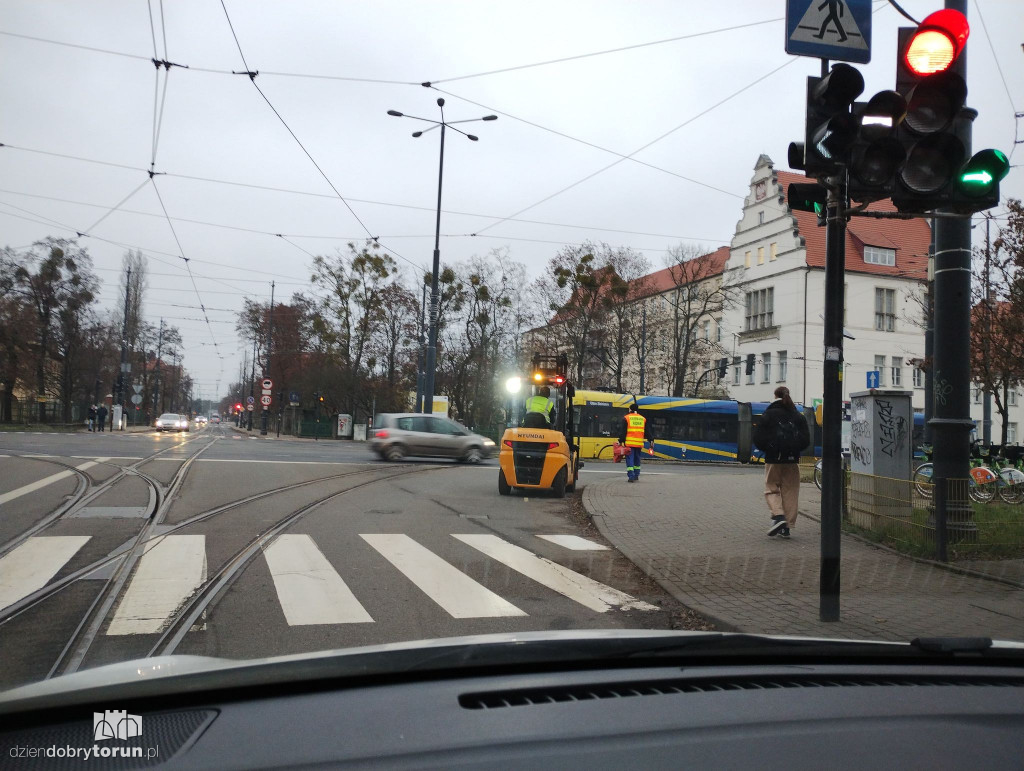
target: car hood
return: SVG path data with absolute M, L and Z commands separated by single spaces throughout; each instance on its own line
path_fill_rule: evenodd
M 723 649 L 730 652 L 759 651 L 761 655 L 791 650 L 832 651 L 833 655 L 849 652 L 879 656 L 914 654 L 915 643 L 865 641 L 804 637 L 748 635 L 739 633 L 610 629 L 490 634 L 395 643 L 241 660 L 188 655 L 161 656 L 114 663 L 0 692 L 0 714 L 50 708 L 111 698 L 160 695 L 169 693 L 340 678 L 374 677 L 429 671 L 448 673 L 491 667 L 624 662 L 634 655 L 698 655 Z M 994 653 L 1024 656 L 1024 643 L 988 641 Z

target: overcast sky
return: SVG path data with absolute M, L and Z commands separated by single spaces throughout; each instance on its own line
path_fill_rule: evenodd
M 14 147 L 0 148 L 0 244 L 21 248 L 48 235 L 68 237 L 81 230 L 103 284 L 101 303 L 114 307 L 124 243 L 147 253 L 151 274 L 145 314 L 154 323 L 162 316 L 183 330 L 186 364 L 207 399 L 236 375 L 242 354 L 233 325 L 244 296 L 269 299 L 271 279 L 281 300 L 309 286 L 311 254 L 329 254 L 349 241 L 377 235 L 409 272 L 429 265 L 433 245 L 439 131 L 411 138 L 425 124 L 387 116 L 388 109 L 436 119 L 438 96 L 444 96 L 448 121 L 499 113 L 499 121 L 465 125 L 479 143 L 449 132 L 446 142 L 441 260 L 455 262 L 502 247 L 536 275 L 561 245 L 592 239 L 642 250 L 658 269 L 666 248 L 686 241 L 712 248 L 729 243 L 757 157 L 765 152 L 786 169 L 786 146 L 802 134 L 805 77 L 819 72 L 819 61 L 785 54 L 783 0 L 668 0 L 664 2 L 374 2 L 224 0 L 245 61 L 273 109 L 241 70 L 246 69 L 220 0 L 164 0 L 106 0 L 0 0 L 0 47 L 0 142 Z M 1020 0 L 970 0 L 969 104 L 981 112 L 974 129 L 974 148 L 1013 149 L 1016 111 L 1024 110 L 1024 33 Z M 862 66 L 867 95 L 894 85 L 896 28 L 908 24 L 887 2 L 875 2 L 872 63 Z M 153 186 L 146 172 L 153 158 L 154 95 L 163 100 Z M 940 0 L 902 0 L 901 5 L 918 20 L 942 6 Z M 1024 197 L 1024 177 L 1017 166 L 1002 185 L 1003 196 Z M 200 318 L 195 291 L 179 254 L 189 259 L 214 335 Z M 189 66 L 155 73 L 155 58 Z M 538 66 L 530 65 L 631 46 L 639 47 Z M 14 35 L 35 37 L 109 51 L 60 46 Z M 42 153 L 72 156 L 125 166 L 101 165 Z M 95 223 L 135 190 L 120 210 Z

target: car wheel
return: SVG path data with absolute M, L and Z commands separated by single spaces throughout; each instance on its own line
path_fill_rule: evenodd
M 483 459 L 483 455 L 480 449 L 476 447 L 471 447 L 466 453 L 460 461 L 471 464 L 479 464 Z
M 553 495 L 558 498 L 564 498 L 566 490 L 567 478 L 567 468 L 563 467 L 556 475 L 552 488 Z
M 403 460 L 405 456 L 405 449 L 400 445 L 390 445 L 384 452 L 384 457 L 389 461 L 395 462 Z
M 499 470 L 498 485 L 499 494 L 503 496 L 508 496 L 511 492 L 511 487 L 508 483 L 504 474 L 503 470 Z

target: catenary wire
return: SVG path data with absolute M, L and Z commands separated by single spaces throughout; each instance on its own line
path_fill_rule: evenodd
M 477 232 L 478 234 L 497 226 L 501 224 L 511 217 L 515 217 L 546 202 L 618 165 L 628 158 L 641 152 L 707 114 L 742 93 L 783 69 L 795 63 L 799 59 L 794 57 L 730 94 L 673 128 L 635 150 L 627 156 L 619 159 L 530 205 L 515 212 L 509 217 L 490 224 Z

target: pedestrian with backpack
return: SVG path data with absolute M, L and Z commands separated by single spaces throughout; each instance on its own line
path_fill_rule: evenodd
M 773 392 L 776 398 L 765 410 L 758 423 L 753 439 L 756 446 L 765 454 L 765 498 L 770 511 L 771 523 L 767 533 L 769 537 L 780 536 L 788 539 L 797 519 L 800 482 L 799 460 L 802 452 L 810 443 L 810 434 L 806 418 L 797 408 L 792 399 L 788 387 L 780 386 Z

